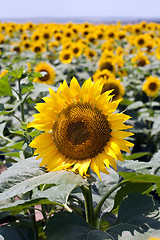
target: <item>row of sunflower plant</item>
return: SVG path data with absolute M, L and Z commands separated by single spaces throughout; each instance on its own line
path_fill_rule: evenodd
M 28 23 L 24 24 L 12 23 L 0 23 L 0 94 L 1 98 L 0 109 L 0 133 L 1 143 L 0 150 L 1 158 L 0 165 L 1 169 L 0 182 L 0 239 L 28 240 L 82 239 L 87 240 L 112 239 L 145 239 L 149 240 L 160 239 L 160 150 L 160 24 L 144 21 L 136 24 L 123 24 L 119 22 L 111 25 L 101 24 L 97 25 L 88 23 L 74 24 L 75 23 L 59 24 L 54 23 L 40 24 Z

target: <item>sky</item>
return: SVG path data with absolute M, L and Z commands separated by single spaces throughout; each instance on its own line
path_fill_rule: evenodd
M 0 19 L 15 18 L 21 18 L 54 17 L 58 18 L 69 17 L 88 17 L 86 18 L 95 17 L 123 17 L 146 18 L 160 18 L 160 0 L 0 0 L 1 13 L 0 14 Z

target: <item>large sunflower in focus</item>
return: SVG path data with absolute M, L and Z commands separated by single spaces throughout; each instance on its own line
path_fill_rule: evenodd
M 33 82 L 37 82 L 46 84 L 51 85 L 54 83 L 55 76 L 55 72 L 52 66 L 49 66 L 51 65 L 43 62 L 41 62 L 36 65 L 34 71 L 35 69 L 35 72 L 45 73 L 45 75 L 41 77 L 38 77 L 34 78 Z
M 108 173 L 107 169 L 111 166 L 116 169 L 116 160 L 123 160 L 121 150 L 129 152 L 129 147 L 133 147 L 133 144 L 123 139 L 132 135 L 132 133 L 123 131 L 132 127 L 123 123 L 131 117 L 122 113 L 114 113 L 120 101 L 120 100 L 111 102 L 111 90 L 101 94 L 103 85 L 98 82 L 94 83 L 89 79 L 85 81 L 81 88 L 76 79 L 72 78 L 69 88 L 65 80 L 56 93 L 51 88 L 49 91 L 51 96 L 43 98 L 46 103 L 38 103 L 36 107 L 39 113 L 34 115 L 35 119 L 30 123 L 29 122 L 28 127 L 33 127 L 45 132 L 33 139 L 30 145 L 32 148 L 36 148 L 35 152 L 38 156 L 37 159 L 42 158 L 41 166 L 45 166 L 48 171 L 69 170 L 74 172 L 78 172 L 81 176 L 85 176 L 89 167 L 100 177 L 100 172 Z

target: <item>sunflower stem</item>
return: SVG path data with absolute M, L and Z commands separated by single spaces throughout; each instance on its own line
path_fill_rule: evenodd
M 87 186 L 82 186 L 80 187 L 84 197 L 85 201 L 85 206 L 86 218 L 86 222 L 92 226 L 95 227 L 95 222 L 94 211 L 93 202 L 91 190 L 91 185 Z
M 99 217 L 98 219 L 101 209 L 101 208 L 106 199 L 118 188 L 127 183 L 125 182 L 127 181 L 123 181 L 117 184 L 104 195 L 101 199 L 97 205 L 94 210 L 94 216 L 96 224 L 96 228 L 99 228 L 100 226 Z
M 24 111 L 24 102 L 22 102 L 20 106 L 21 116 L 22 123 L 23 122 L 25 122 Z M 19 93 L 19 98 L 20 102 L 22 99 L 22 95 L 21 82 L 20 84 L 21 80 L 22 79 L 18 79 L 18 83 Z

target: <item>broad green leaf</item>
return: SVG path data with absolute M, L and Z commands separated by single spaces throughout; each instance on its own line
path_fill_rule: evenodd
M 10 153 L 6 152 L 5 153 L 1 153 L 4 155 L 13 157 L 20 158 L 20 153 L 18 152 L 8 152 Z
M 33 82 L 34 88 L 32 91 L 34 92 L 38 92 L 38 93 L 42 92 L 46 92 L 44 91 L 49 92 L 49 88 L 52 88 L 56 93 L 57 89 L 57 88 L 53 86 L 41 83 L 39 83 L 35 82 L 34 84 Z
M 128 106 L 127 109 L 130 110 L 141 108 L 143 106 L 144 106 L 143 102 L 141 101 L 137 101 L 133 103 Z
M 61 239 L 70 240 L 87 240 L 87 237 L 90 231 L 94 229 L 93 228 L 85 222 L 85 220 L 80 216 L 73 212 L 72 213 L 66 212 L 58 212 L 60 213 L 56 213 L 53 217 L 52 216 L 49 220 L 45 230 L 46 234 L 47 240 L 58 240 L 56 239 L 63 240 Z
M 156 229 L 160 229 L 160 223 L 159 221 L 160 213 L 159 211 L 160 207 L 158 203 L 154 202 L 152 198 L 148 196 L 139 194 L 137 193 L 132 193 L 134 194 L 129 194 L 127 198 L 124 199 L 120 205 L 119 209 L 118 216 L 117 224 L 122 223 L 132 224 L 136 226 L 141 230 L 145 232 L 146 232 L 150 229 L 148 228 Z
M 24 141 L 19 141 L 21 142 L 14 143 L 10 143 L 6 145 L 5 146 L 5 147 L 0 148 L 0 151 L 5 151 L 7 149 L 16 149 L 21 150 L 23 145 Z
M 0 192 L 3 192 L 8 189 L 15 185 L 33 177 L 44 173 L 40 170 L 39 165 L 40 161 L 39 160 L 35 160 L 36 158 L 37 157 L 32 157 L 27 159 L 14 164 L 14 165 L 8 168 L 5 172 L 1 173 L 0 178 Z
M 160 176 L 157 176 L 149 174 L 136 173 L 132 172 L 119 172 L 119 173 L 124 179 L 124 180 L 135 183 L 160 183 Z
M 0 195 L 0 200 L 2 208 L 5 208 L 5 203 L 4 205 L 5 200 L 9 199 L 16 196 L 16 195 L 20 195 L 28 192 L 33 190 L 33 199 L 38 199 L 43 198 L 50 199 L 48 200 L 56 203 L 66 205 L 70 192 L 77 186 L 84 185 L 88 185 L 87 179 L 82 177 L 78 174 L 72 173 L 74 172 L 61 171 L 45 173 L 39 169 L 38 165 L 38 161 L 34 161 L 35 158 L 31 158 L 24 160 L 20 161 L 11 167 L 0 175 L 0 188 L 2 193 Z M 35 189 L 35 188 L 43 184 L 50 184 L 52 187 L 45 189 L 42 191 Z
M 144 231 L 138 228 L 138 226 L 132 224 L 126 223 L 119 223 L 121 224 L 117 224 L 113 226 L 106 230 L 106 234 L 107 233 L 113 237 L 113 239 L 118 240 L 116 239 L 124 239 L 128 240 L 133 238 L 134 240 L 135 235 L 139 234 L 141 234 L 139 233 L 144 234 Z M 122 237 L 123 235 L 123 238 Z
M 1 115 L 9 114 L 13 112 L 17 109 L 20 104 L 21 106 L 21 104 L 24 100 L 20 101 L 16 101 L 16 102 L 13 106 L 12 110 L 6 111 L 7 110 L 3 110 L 0 112 L 0 116 Z
M 45 204 L 53 204 L 53 202 L 51 202 L 47 199 L 42 199 L 43 198 L 39 199 L 35 199 L 33 201 L 33 199 L 17 200 L 14 202 L 9 203 L 4 205 L 5 206 L 0 206 L 0 211 L 12 211 L 14 213 L 16 212 L 17 213 L 22 211 L 23 210 L 36 205 Z
M 9 72 L 9 75 L 13 76 L 14 78 L 19 79 L 22 77 L 23 72 L 23 68 L 18 68 L 20 69 L 15 69 Z
M 0 96 L 2 96 L 11 95 L 12 97 L 12 91 L 9 83 L 8 76 L 9 75 L 6 75 L 1 78 L 0 79 Z
M 98 177 L 97 180 L 93 186 L 94 190 L 93 195 L 93 201 L 97 203 L 99 202 L 102 197 L 103 196 L 113 188 L 119 181 L 119 176 L 117 172 L 112 169 L 110 169 L 108 174 L 101 173 L 101 181 Z M 114 204 L 114 200 L 116 193 L 119 190 L 116 190 L 108 197 L 102 206 L 102 211 L 109 212 L 112 208 Z
M 8 122 L 3 122 L 5 123 L 1 123 L 0 126 L 0 137 L 6 140 L 7 141 L 11 142 L 11 140 L 4 136 L 3 132 L 4 132 L 5 127 L 7 123 Z
M 35 233 L 31 225 L 24 223 L 20 222 L 22 223 L 13 223 L 9 225 L 1 226 L 0 231 L 0 235 L 4 237 L 5 240 L 35 240 Z
M 154 136 L 152 135 L 157 135 L 160 131 L 160 117 L 158 114 L 158 116 L 154 118 L 154 122 L 152 128 L 151 135 Z
M 131 193 L 145 193 L 146 191 L 152 187 L 153 187 L 152 183 L 142 183 L 136 184 L 138 183 L 125 183 L 127 184 L 123 186 L 119 189 L 121 190 L 118 190 L 116 195 L 115 198 L 114 206 L 112 211 L 117 208 L 125 197 Z
M 97 240 L 115 240 L 109 233 L 101 231 L 102 230 L 94 230 L 89 232 L 86 240 L 94 240 L 92 239 Z
M 149 154 L 149 152 L 137 152 L 139 153 L 135 153 L 128 155 L 130 156 L 124 156 L 124 159 L 129 160 L 138 159 L 143 156 L 145 156 Z

